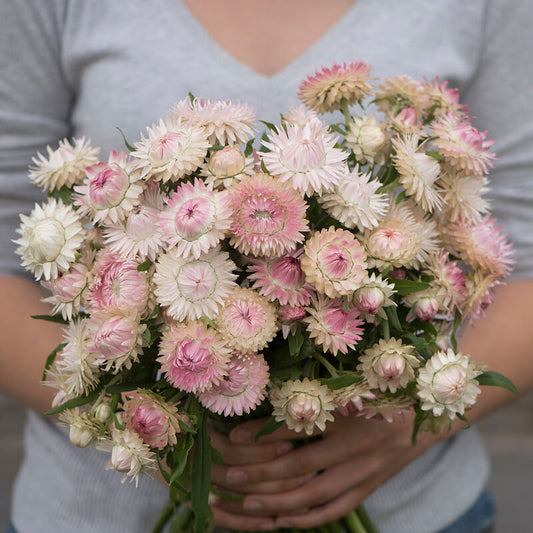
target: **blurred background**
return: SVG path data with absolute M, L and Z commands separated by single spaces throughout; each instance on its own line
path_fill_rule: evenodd
M 525 533 L 533 531 L 533 521 L 530 514 L 533 501 L 533 392 L 522 398 L 521 402 L 501 410 L 484 421 L 479 425 L 483 438 L 493 462 L 493 468 L 489 486 L 496 498 L 498 505 L 498 516 L 495 533 Z M 0 529 L 8 521 L 10 504 L 10 493 L 12 482 L 22 457 L 22 431 L 24 420 L 24 410 L 6 397 L 0 394 Z

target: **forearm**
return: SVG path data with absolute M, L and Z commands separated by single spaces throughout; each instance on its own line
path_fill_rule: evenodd
M 0 306 L 0 331 L 3 339 L 0 345 L 0 390 L 38 412 L 49 411 L 54 392 L 53 388 L 42 385 L 41 380 L 46 357 L 62 339 L 61 327 L 53 323 L 32 319 L 31 315 L 50 313 L 50 307 L 41 301 L 44 293 L 38 285 L 32 281 L 14 276 L 0 277 L 0 292 L 2 299 Z

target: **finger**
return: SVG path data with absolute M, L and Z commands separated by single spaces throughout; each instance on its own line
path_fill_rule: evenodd
M 259 531 L 268 531 L 277 529 L 274 518 L 270 517 L 256 517 L 239 515 L 231 513 L 217 507 L 213 507 L 214 520 L 216 525 L 224 528 L 236 530 Z
M 352 489 L 324 505 L 310 510 L 299 515 L 282 516 L 277 519 L 276 524 L 277 528 L 291 528 L 306 529 L 319 526 L 336 521 L 348 514 L 360 504 L 363 499 L 360 489 L 356 487 Z
M 269 461 L 292 450 L 294 447 L 292 443 L 288 441 L 280 441 L 262 444 L 237 445 L 229 440 L 228 436 L 214 430 L 210 430 L 211 443 L 214 448 L 221 453 L 224 463 L 228 465 L 233 465 L 250 464 Z
M 226 473 L 226 483 L 230 486 L 238 487 L 247 484 L 254 484 L 264 481 L 275 481 L 299 477 L 314 472 L 326 469 L 341 463 L 351 456 L 353 444 L 347 438 L 331 438 L 318 440 L 300 447 L 271 461 L 246 465 L 230 466 Z
M 229 437 L 230 441 L 235 444 L 251 444 L 255 442 L 255 436 L 268 419 L 264 418 L 249 421 L 242 423 L 230 432 Z M 284 424 L 272 433 L 260 437 L 257 442 L 262 444 L 272 442 L 287 440 L 294 440 L 303 439 L 318 435 L 322 433 L 316 427 L 310 436 L 304 432 L 296 432 L 290 429 Z

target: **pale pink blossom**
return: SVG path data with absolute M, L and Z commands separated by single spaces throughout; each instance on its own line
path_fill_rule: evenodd
M 449 254 L 442 249 L 429 255 L 426 265 L 425 272 L 435 277 L 431 284 L 436 290 L 436 292 L 444 307 L 453 310 L 461 305 L 465 296 L 465 285 L 466 279 L 457 261 L 450 260 Z
M 210 156 L 207 165 L 203 167 L 202 174 L 205 178 L 206 184 L 218 187 L 227 188 L 242 180 L 246 175 L 250 175 L 254 173 L 253 166 L 253 158 L 245 156 L 242 150 L 234 146 L 226 146 L 221 150 L 213 151 Z
M 307 280 L 318 292 L 333 298 L 344 295 L 350 295 L 361 286 L 363 281 L 367 274 L 366 254 L 364 249 L 351 232 L 331 227 L 315 233 L 306 241 L 301 264 Z
M 431 98 L 426 89 L 421 82 L 406 75 L 399 75 L 388 79 L 379 85 L 375 93 L 376 104 L 379 110 L 393 117 L 397 115 L 405 108 L 412 108 L 420 119 L 425 119 L 430 111 L 432 103 Z
M 353 349 L 362 337 L 364 320 L 360 319 L 358 309 L 348 304 L 346 310 L 341 297 L 331 300 L 320 296 L 316 299 L 312 299 L 311 306 L 306 308 L 308 316 L 301 321 L 307 324 L 307 330 L 311 339 L 326 352 L 331 352 L 334 356 L 339 352 L 346 354 L 349 349 Z
M 306 203 L 296 192 L 265 174 L 256 174 L 251 177 L 243 179 L 241 183 L 232 186 L 228 191 L 233 212 L 232 217 L 230 244 L 244 254 L 250 254 L 256 256 L 279 256 L 294 249 L 297 243 L 301 243 L 304 239 L 303 232 L 307 231 L 308 225 L 306 218 Z
M 360 413 L 364 410 L 364 406 L 367 402 L 375 399 L 376 397 L 374 393 L 370 391 L 370 388 L 366 380 L 362 379 L 352 385 L 350 385 L 333 391 L 336 408 L 335 412 L 345 417 L 346 416 L 354 412 Z
M 372 91 L 372 86 L 369 82 L 370 78 L 371 66 L 362 61 L 341 64 L 334 63 L 331 68 L 323 67 L 319 70 L 317 69 L 314 76 L 310 76 L 300 85 L 298 96 L 304 102 L 306 106 L 320 113 L 330 112 L 340 109 L 343 100 L 348 106 L 359 102 Z
M 266 391 L 269 380 L 269 368 L 262 354 L 245 355 L 238 353 L 233 353 L 224 376 L 212 389 L 201 392 L 198 396 L 200 403 L 209 410 L 218 414 L 226 416 L 241 415 L 249 413 L 263 401 L 266 396 Z
M 376 163 L 380 165 L 384 164 L 388 145 L 384 124 L 379 124 L 375 115 L 364 115 L 360 117 L 354 116 L 349 124 L 349 129 L 345 137 L 346 146 L 353 151 L 356 159 L 359 163 L 373 165 Z
M 332 191 L 347 171 L 346 160 L 349 154 L 341 149 L 335 147 L 337 137 L 324 128 L 308 125 L 302 127 L 287 123 L 284 128 L 269 132 L 267 141 L 261 143 L 270 151 L 261 153 L 261 159 L 270 174 L 276 177 L 280 183 L 287 184 L 303 195 L 321 194 Z
M 279 301 L 280 305 L 301 306 L 308 305 L 313 291 L 313 287 L 305 282 L 305 276 L 301 267 L 300 256 L 304 250 L 300 249 L 280 257 L 275 258 L 257 259 L 251 259 L 251 265 L 247 268 L 251 273 L 247 278 L 253 281 L 252 287 L 257 290 L 270 301 Z
M 364 279 L 363 284 L 354 294 L 353 302 L 363 315 L 366 321 L 370 323 L 375 322 L 375 317 L 378 316 L 386 320 L 387 316 L 384 310 L 385 307 L 396 306 L 396 303 L 390 298 L 395 292 L 393 283 L 387 283 L 387 281 L 382 279 L 381 274 L 377 275 L 374 273 Z
M 431 322 L 440 310 L 446 311 L 447 309 L 441 305 L 441 300 L 438 296 L 438 288 L 431 287 L 421 291 L 414 292 L 404 297 L 402 301 L 409 311 L 406 317 L 407 322 L 410 322 L 417 318 L 425 322 Z
M 302 128 L 308 124 L 313 128 L 316 127 L 322 130 L 325 126 L 325 123 L 318 116 L 316 112 L 306 108 L 303 104 L 302 104 L 291 109 L 283 115 L 283 121 L 290 124 L 297 125 Z
M 477 319 L 485 317 L 485 311 L 488 306 L 494 302 L 494 289 L 502 284 L 501 277 L 493 273 L 487 273 L 477 270 L 468 275 L 465 285 L 465 297 L 461 304 L 461 310 L 464 316 L 472 322 Z
M 433 112 L 435 115 L 439 115 L 451 113 L 453 115 L 459 117 L 463 115 L 467 106 L 459 104 L 459 93 L 457 88 L 448 88 L 448 80 L 441 83 L 437 75 L 433 81 L 424 80 L 424 85 L 433 103 Z
M 307 314 L 305 308 L 302 306 L 294 306 L 282 305 L 278 310 L 278 320 L 281 325 L 281 329 L 283 338 L 286 339 L 290 333 L 291 334 L 295 332 L 299 321 L 303 319 Z
M 185 391 L 195 393 L 207 390 L 218 384 L 226 373 L 230 356 L 230 351 L 222 337 L 213 329 L 200 322 L 178 323 L 164 332 L 161 341 L 159 350 L 160 356 L 157 360 L 161 365 L 161 369 L 166 379 L 171 385 Z

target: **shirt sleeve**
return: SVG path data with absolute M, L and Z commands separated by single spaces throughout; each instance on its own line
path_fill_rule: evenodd
M 43 195 L 28 179 L 27 170 L 33 156 L 38 152 L 44 153 L 48 144 L 55 148 L 58 140 L 69 134 L 69 114 L 72 100 L 71 93 L 63 75 L 61 61 L 61 39 L 63 22 L 66 15 L 67 3 L 63 0 L 5 0 L 0 3 L 0 254 L 0 274 L 22 273 L 12 240 L 17 237 L 15 230 L 19 224 L 19 213 L 27 213 L 32 209 L 34 202 L 43 199 Z
M 533 3 L 529 0 L 492 0 L 488 3 L 484 37 L 478 68 L 469 86 L 462 94 L 462 100 L 469 105 L 471 114 L 475 117 L 473 123 L 479 130 L 489 130 L 488 138 L 497 140 L 492 148 L 498 158 L 489 176 L 491 192 L 491 212 L 514 244 L 516 262 L 512 278 L 533 278 L 533 53 Z

